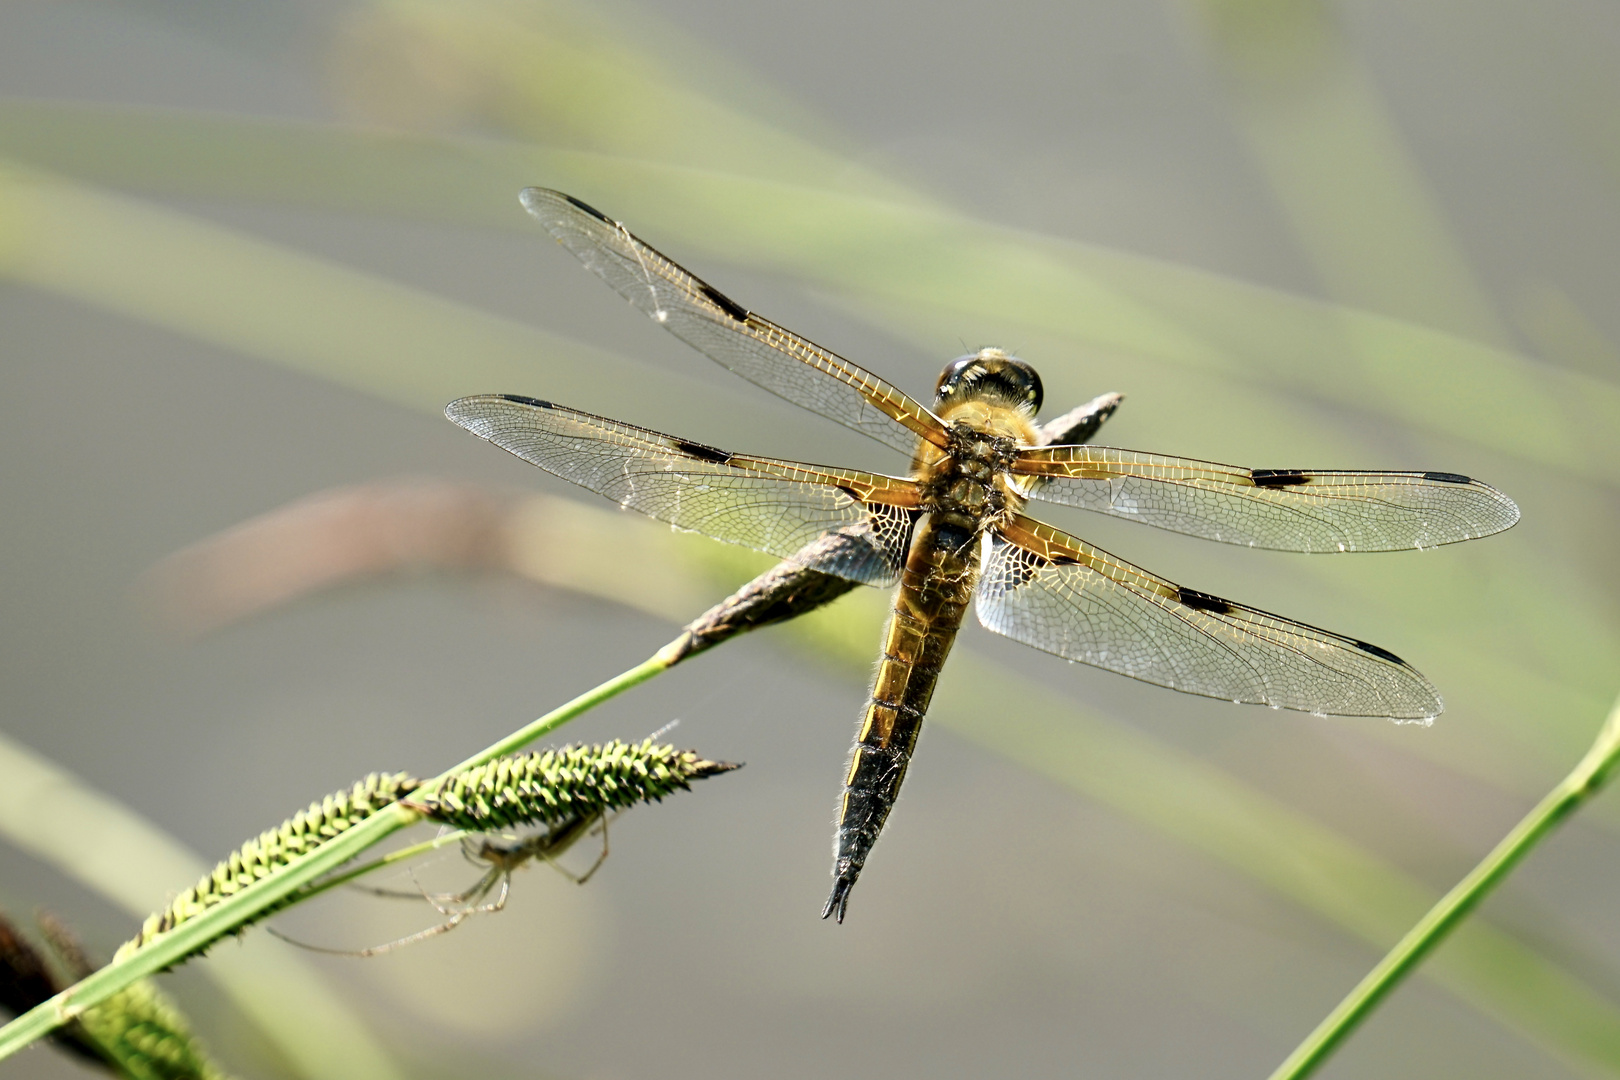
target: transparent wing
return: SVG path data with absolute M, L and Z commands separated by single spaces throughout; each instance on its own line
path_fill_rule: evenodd
M 1364 472 L 1317 470 L 1252 470 L 1207 462 L 1094 446 L 1052 446 L 1021 451 L 1012 471 L 1041 478 L 1029 494 L 1035 499 L 1092 510 L 1199 537 L 1255 547 L 1303 552 L 1382 551 L 1431 547 L 1489 535 L 1510 527 L 1520 518 L 1517 506 L 1499 491 L 1469 477 L 1443 472 Z
M 869 436 L 910 456 L 915 451 L 919 436 L 944 446 L 944 425 L 928 409 L 887 382 L 815 344 L 747 310 L 638 239 L 622 225 L 565 193 L 530 187 L 521 193 L 522 204 L 554 237 L 625 298 L 673 334 L 738 375 L 794 403 Z
M 1039 649 L 1165 687 L 1199 695 L 1319 713 L 1428 721 L 1444 708 L 1433 685 L 1401 659 L 1379 647 L 1181 587 L 1117 559 L 1051 527 L 1020 515 L 986 542 L 977 600 L 978 619 L 989 629 Z
M 534 399 L 484 394 L 455 400 L 446 409 L 447 418 L 515 455 L 631 509 L 683 529 L 787 558 L 821 535 L 834 529 L 861 542 L 836 546 L 836 555 L 822 559 L 813 568 L 866 584 L 891 586 L 904 566 L 917 492 L 909 480 L 726 453 L 710 447 Z

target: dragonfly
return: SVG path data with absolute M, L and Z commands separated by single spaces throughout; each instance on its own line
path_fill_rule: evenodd
M 808 575 L 894 590 L 873 686 L 860 720 L 844 783 L 835 840 L 832 890 L 821 915 L 843 921 L 853 888 L 898 796 L 938 679 L 971 604 L 986 629 L 1047 652 L 1184 693 L 1321 714 L 1429 721 L 1442 711 L 1442 700 L 1427 678 L 1387 649 L 1173 583 L 1028 515 L 1030 501 L 1076 507 L 1201 538 L 1262 549 L 1335 553 L 1429 548 L 1501 532 L 1520 517 L 1514 501 L 1483 482 L 1453 472 L 1248 468 L 1094 445 L 1035 421 L 1044 393 L 1034 367 L 1000 348 L 982 348 L 945 365 L 927 406 L 875 374 L 745 308 L 586 203 L 557 191 L 530 187 L 520 194 L 523 207 L 591 271 L 663 328 L 742 378 L 909 456 L 910 470 L 898 476 L 736 453 L 522 395 L 477 395 L 453 401 L 445 412 L 454 423 L 549 472 L 674 527 L 793 560 Z M 1079 425 L 1086 437 L 1117 399 Z

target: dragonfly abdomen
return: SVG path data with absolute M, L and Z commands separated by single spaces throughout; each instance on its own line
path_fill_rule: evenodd
M 958 529 L 929 520 L 918 529 L 888 622 L 876 679 L 858 731 L 843 794 L 835 846 L 834 887 L 823 913 L 842 921 L 850 892 L 896 800 L 942 668 L 966 614 L 977 576 L 977 543 L 967 543 Z

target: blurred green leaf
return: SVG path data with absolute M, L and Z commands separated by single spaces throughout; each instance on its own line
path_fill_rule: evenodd
M 181 194 L 290 202 L 518 230 L 532 227 L 507 209 L 517 188 L 537 182 L 578 192 L 667 245 L 797 274 L 858 302 L 871 317 L 937 347 L 942 313 L 993 321 L 1002 336 L 1040 334 L 1052 348 L 1098 362 L 1132 356 L 1133 382 L 1192 380 L 1191 393 L 1216 395 L 1206 412 L 1228 424 L 1253 423 L 1278 428 L 1278 439 L 1312 446 L 1327 437 L 1315 424 L 1291 418 L 1285 395 L 1306 394 L 1610 484 L 1620 481 L 1620 386 L 1603 379 L 1533 363 L 1514 354 L 1397 319 L 1316 302 L 1173 264 L 973 221 L 927 200 L 849 191 L 575 150 L 366 132 L 267 121 L 14 103 L 0 107 L 0 148 L 42 165 L 121 186 Z
M 647 158 L 675 167 L 738 173 L 795 184 L 838 187 L 869 193 L 901 193 L 903 187 L 823 146 L 836 137 L 802 111 L 757 83 L 733 81 L 724 97 L 699 89 L 684 72 L 703 71 L 721 77 L 725 67 L 669 26 L 658 26 L 656 11 L 636 11 L 636 27 L 599 6 L 547 0 L 471 0 L 451 6 L 426 0 L 374 0 L 354 6 L 327 43 L 327 68 L 340 106 L 368 121 L 421 130 L 472 125 L 506 131 L 522 139 L 609 155 Z M 671 59 L 636 44 L 637 30 L 680 53 Z M 770 103 L 768 108 L 743 109 L 738 102 Z M 814 141 L 797 133 L 816 126 Z
M 550 392 L 588 406 L 610 386 L 614 401 L 655 407 L 684 382 L 679 378 L 413 289 L 181 214 L 0 165 L 0 275 L 420 410 L 440 411 L 449 399 L 495 386 L 518 390 L 531 385 L 538 364 L 546 369 Z M 711 396 L 711 416 L 739 412 L 737 398 L 722 391 Z
M 1366 71 L 1345 39 L 1339 16 L 1324 0 L 1185 0 L 1205 32 L 1204 39 L 1262 171 L 1332 297 L 1347 303 L 1501 345 L 1510 339 L 1445 222 L 1442 213 Z

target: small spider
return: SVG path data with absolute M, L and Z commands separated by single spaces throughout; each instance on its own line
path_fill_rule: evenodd
M 444 917 L 445 921 L 399 939 L 358 950 L 333 949 L 297 941 L 271 927 L 270 932 L 278 938 L 313 952 L 359 957 L 376 956 L 453 930 L 471 916 L 503 911 L 509 897 L 512 873 L 537 857 L 577 884 L 584 885 L 602 865 L 609 853 L 607 817 L 602 811 L 564 819 L 541 832 L 525 837 L 483 835 L 467 837 L 460 842 L 463 855 L 470 863 L 487 867 L 479 880 L 460 893 L 431 893 L 419 886 L 415 892 L 360 886 L 351 887 L 370 894 L 390 898 L 425 899 Z M 555 860 L 592 832 L 599 832 L 603 840 L 600 854 L 583 874 L 574 874 Z

